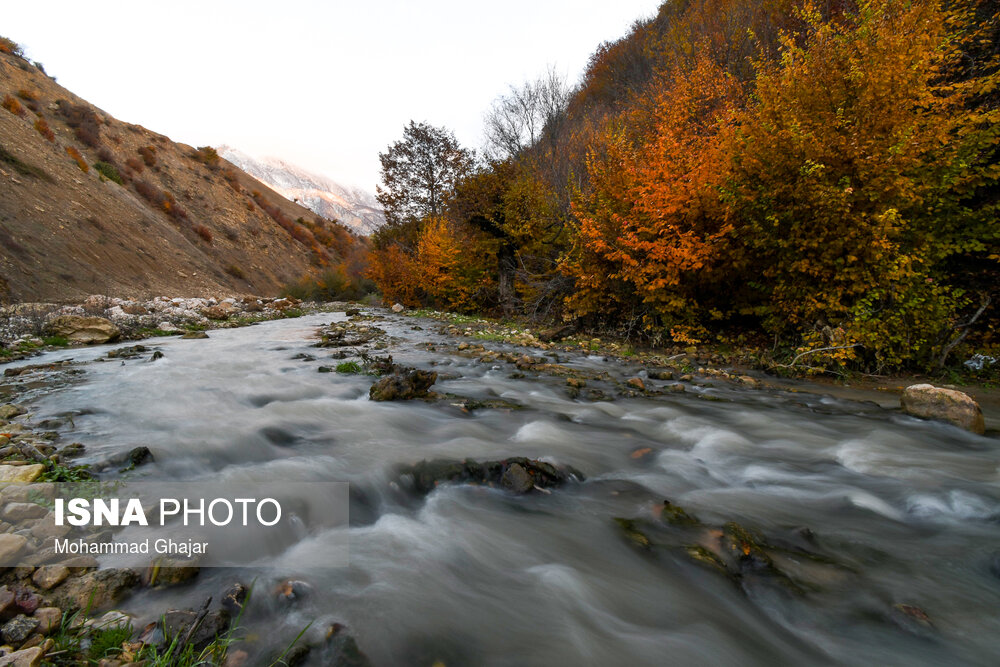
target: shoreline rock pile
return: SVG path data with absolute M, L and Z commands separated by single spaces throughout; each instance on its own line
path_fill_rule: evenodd
M 65 305 L 46 303 L 26 303 L 13 305 L 0 309 L 0 346 L 6 348 L 4 357 L 8 360 L 24 358 L 47 346 L 86 345 L 102 344 L 123 340 L 138 340 L 154 335 L 177 334 L 206 329 L 245 325 L 253 322 L 301 315 L 304 309 L 316 309 L 318 304 L 304 304 L 293 297 L 271 298 L 250 296 L 215 298 L 174 298 L 159 296 L 145 301 L 92 295 L 79 304 Z

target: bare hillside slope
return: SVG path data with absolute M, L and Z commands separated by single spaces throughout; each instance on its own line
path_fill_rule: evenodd
M 93 293 L 146 297 L 158 294 L 197 296 L 231 293 L 275 294 L 282 286 L 356 251 L 360 241 L 349 231 L 285 199 L 220 158 L 210 149 L 194 149 L 139 126 L 118 121 L 71 93 L 22 58 L 0 52 L 0 270 L 0 299 L 15 301 L 44 300 L 69 301 Z

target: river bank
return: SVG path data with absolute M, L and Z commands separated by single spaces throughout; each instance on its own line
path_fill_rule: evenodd
M 441 323 L 443 333 L 453 336 L 463 336 L 482 341 L 504 342 L 542 350 L 581 351 L 626 363 L 657 369 L 668 369 L 677 377 L 720 377 L 739 384 L 757 385 L 786 390 L 828 394 L 851 400 L 874 402 L 885 408 L 899 407 L 900 398 L 907 386 L 926 383 L 966 393 L 978 402 L 983 411 L 987 429 L 1000 431 L 1000 390 L 988 369 L 982 380 L 970 371 L 965 375 L 908 373 L 880 376 L 861 374 L 818 373 L 805 367 L 783 366 L 778 373 L 769 354 L 755 348 L 738 348 L 715 346 L 676 346 L 658 349 L 638 347 L 626 341 L 607 336 L 595 337 L 579 333 L 569 326 L 536 328 L 525 322 L 502 322 L 494 319 L 428 310 L 400 311 L 412 317 L 433 319 Z

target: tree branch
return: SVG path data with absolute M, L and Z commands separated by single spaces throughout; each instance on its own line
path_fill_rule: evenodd
M 943 369 L 948 356 L 955 347 L 962 342 L 973 325 L 985 311 L 991 303 L 991 297 L 988 295 L 983 295 L 983 300 L 980 307 L 969 321 L 957 327 L 960 331 L 944 348 L 941 356 L 938 361 L 937 366 L 938 370 Z

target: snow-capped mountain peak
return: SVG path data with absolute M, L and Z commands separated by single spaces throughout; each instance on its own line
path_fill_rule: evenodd
M 312 172 L 281 159 L 272 157 L 258 158 L 232 147 L 224 145 L 216 148 L 219 155 L 240 169 L 270 187 L 283 196 L 304 206 L 324 217 L 334 219 L 364 235 L 369 235 L 385 223 L 384 215 L 380 205 L 372 194 L 360 188 L 343 186 L 332 179 Z

